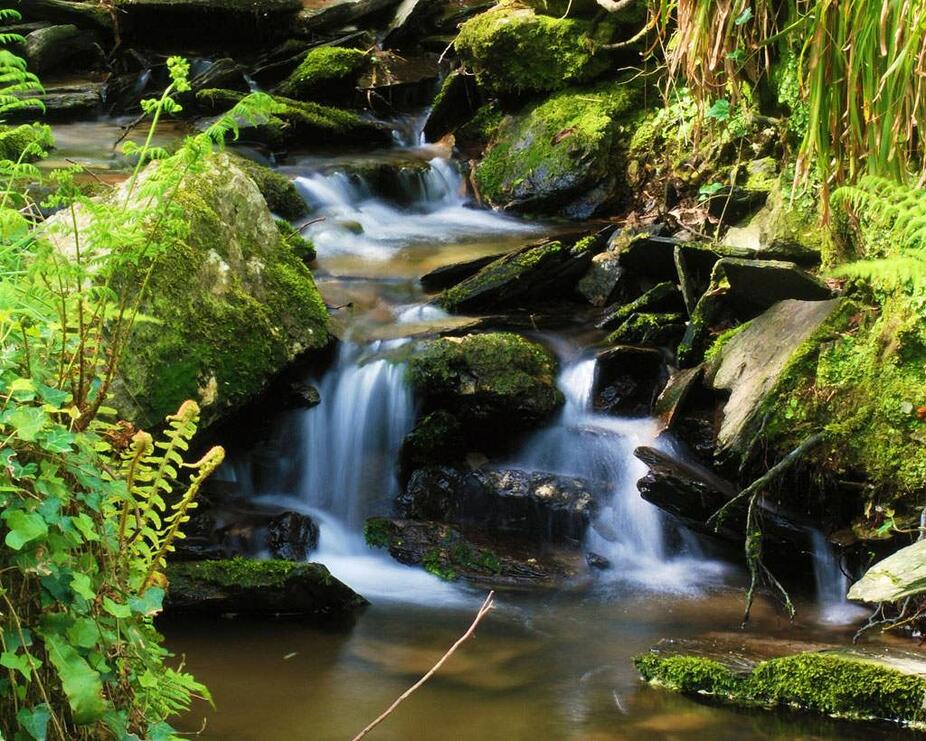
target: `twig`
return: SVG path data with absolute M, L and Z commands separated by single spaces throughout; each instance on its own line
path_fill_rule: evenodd
M 468 639 L 474 634 L 477 627 L 481 621 L 494 606 L 494 591 L 490 591 L 485 601 L 479 610 L 473 622 L 469 628 L 422 678 L 407 690 L 384 712 L 358 734 L 354 737 L 353 741 L 358 741 L 386 719 L 399 705 L 433 676 L 453 653 Z

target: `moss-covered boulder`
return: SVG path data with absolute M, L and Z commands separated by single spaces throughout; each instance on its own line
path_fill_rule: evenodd
M 278 92 L 284 96 L 301 100 L 309 100 L 322 96 L 343 95 L 350 92 L 360 75 L 370 64 L 370 56 L 364 51 L 356 49 L 324 46 L 311 49 L 301 63 L 278 87 Z
M 923 660 L 912 661 L 907 657 L 893 658 L 889 651 L 871 652 L 835 650 L 784 656 L 759 662 L 753 666 L 731 666 L 729 661 L 701 656 L 656 652 L 635 658 L 635 665 L 645 680 L 655 685 L 686 694 L 706 695 L 736 705 L 747 707 L 796 709 L 856 720 L 887 720 L 922 729 L 925 719 L 924 699 L 926 692 Z
M 480 86 L 492 94 L 506 96 L 559 90 L 570 85 L 591 81 L 611 67 L 611 60 L 599 49 L 611 40 L 615 27 L 608 21 L 596 24 L 585 21 L 536 14 L 532 9 L 511 4 L 502 4 L 464 23 L 454 45 L 465 64 L 473 71 Z
M 242 140 L 262 143 L 272 148 L 296 145 L 388 144 L 392 143 L 392 134 L 388 126 L 362 117 L 353 112 L 306 101 L 299 101 L 280 96 L 274 96 L 274 102 L 269 113 L 261 120 L 254 122 L 242 122 L 240 135 Z M 196 102 L 203 110 L 219 113 L 226 112 L 244 97 L 246 93 L 222 89 L 207 89 L 196 92 Z
M 0 126 L 0 159 L 6 160 L 17 161 L 22 157 L 24 161 L 34 161 L 40 157 L 40 153 L 51 149 L 54 145 L 54 140 L 50 127 L 44 124 L 33 123 L 16 126 Z
M 164 609 L 169 613 L 202 613 L 218 615 L 227 613 L 268 615 L 288 614 L 317 619 L 332 619 L 348 616 L 368 603 L 350 588 L 332 576 L 323 565 L 280 560 L 258 560 L 234 558 L 169 564 L 167 571 L 168 589 Z
M 413 389 L 423 401 L 427 410 L 443 409 L 455 416 L 475 439 L 491 437 L 501 431 L 525 430 L 536 426 L 551 416 L 563 402 L 562 395 L 555 386 L 556 360 L 546 349 L 515 334 L 502 333 L 473 334 L 462 338 L 442 338 L 425 343 L 409 362 L 408 379 Z
M 607 206 L 612 206 L 624 196 L 625 179 L 622 162 L 630 132 L 628 125 L 639 104 L 637 89 L 629 84 L 612 83 L 588 89 L 573 89 L 558 93 L 543 102 L 529 105 L 516 114 L 506 117 L 499 126 L 487 153 L 476 169 L 475 180 L 481 197 L 495 207 L 534 213 L 558 213 L 571 218 L 587 218 Z
M 305 216 L 309 210 L 306 203 L 290 178 L 266 166 L 243 157 L 234 156 L 234 162 L 254 181 L 269 207 L 273 213 L 285 219 L 293 220 Z
M 139 309 L 143 319 L 136 322 L 123 353 L 118 382 L 114 386 L 117 407 L 124 416 L 143 426 L 157 426 L 187 398 L 199 401 L 205 425 L 255 396 L 274 375 L 299 354 L 328 344 L 327 311 L 308 269 L 283 236 L 254 181 L 228 154 L 213 154 L 183 181 L 170 203 L 178 217 L 157 256 L 142 258 L 139 270 L 127 265 L 114 278 L 115 289 L 132 300 L 142 284 L 146 285 Z M 48 222 L 47 234 L 62 252 L 74 249 L 71 219 L 56 216 Z M 151 205 L 138 189 L 128 200 L 128 213 L 138 208 L 141 219 Z M 172 162 L 151 164 L 142 174 L 141 183 L 147 183 L 160 167 L 171 167 Z M 126 199 L 125 186 L 112 196 L 120 203 Z M 79 220 L 87 222 L 93 214 L 82 212 Z

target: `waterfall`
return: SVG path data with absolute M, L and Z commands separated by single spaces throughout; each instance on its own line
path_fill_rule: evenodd
M 303 234 L 312 240 L 321 255 L 352 254 L 379 261 L 392 257 L 399 249 L 414 245 L 431 245 L 437 243 L 454 243 L 501 234 L 531 233 L 534 227 L 506 216 L 470 207 L 462 176 L 455 165 L 444 157 L 434 157 L 419 166 L 396 165 L 370 173 L 346 167 L 303 173 L 294 182 L 312 211 L 312 221 L 303 230 Z
M 677 538 L 685 547 L 672 553 L 667 536 L 672 529 L 660 510 L 642 499 L 635 484 L 648 470 L 633 454 L 635 448 L 642 445 L 659 446 L 655 420 L 619 418 L 595 412 L 591 405 L 596 369 L 596 359 L 585 357 L 565 364 L 557 383 L 566 400 L 558 422 L 533 436 L 512 463 L 517 467 L 580 477 L 606 484 L 608 495 L 600 505 L 587 537 L 586 549 L 608 559 L 612 565 L 605 577 L 659 590 L 687 591 L 706 581 L 716 579 L 723 567 L 703 559 L 693 539 Z
M 814 529 L 811 534 L 813 565 L 817 604 L 821 621 L 828 624 L 842 625 L 854 622 L 866 613 L 865 609 L 845 599 L 850 585 L 848 577 L 843 570 L 841 562 L 823 533 Z

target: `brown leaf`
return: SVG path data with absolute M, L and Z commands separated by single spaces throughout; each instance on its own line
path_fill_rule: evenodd
M 572 135 L 576 132 L 576 127 L 569 127 L 557 133 L 552 139 L 551 144 L 555 145 Z

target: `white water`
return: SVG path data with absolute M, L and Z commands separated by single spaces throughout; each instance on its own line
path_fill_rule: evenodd
M 816 588 L 816 600 L 821 622 L 836 625 L 844 625 L 853 623 L 866 614 L 866 610 L 859 605 L 850 602 L 845 598 L 850 585 L 848 577 L 843 570 L 840 560 L 821 531 L 813 530 L 811 535 L 814 576 Z
M 717 582 L 724 571 L 723 565 L 704 559 L 693 538 L 675 538 L 683 544 L 674 552 L 669 548 L 667 535 L 671 526 L 657 508 L 642 499 L 636 485 L 648 468 L 632 454 L 635 448 L 641 446 L 661 447 L 655 422 L 650 419 L 627 419 L 596 413 L 591 405 L 597 362 L 592 358 L 580 358 L 565 365 L 557 383 L 567 400 L 558 422 L 533 436 L 513 462 L 516 467 L 581 477 L 606 484 L 609 495 L 600 507 L 587 537 L 586 549 L 609 559 L 613 568 L 603 573 L 603 578 L 632 584 L 657 591 L 694 592 L 701 586 Z
M 319 219 L 303 228 L 303 234 L 312 240 L 321 255 L 352 254 L 379 261 L 388 259 L 400 248 L 417 244 L 454 243 L 494 235 L 529 233 L 534 227 L 491 211 L 470 207 L 462 177 L 451 160 L 438 156 L 429 160 L 427 169 L 407 168 L 401 172 L 400 192 L 392 194 L 374 193 L 364 177 L 341 170 L 309 173 L 295 178 L 296 186 L 312 209 L 312 219 Z

